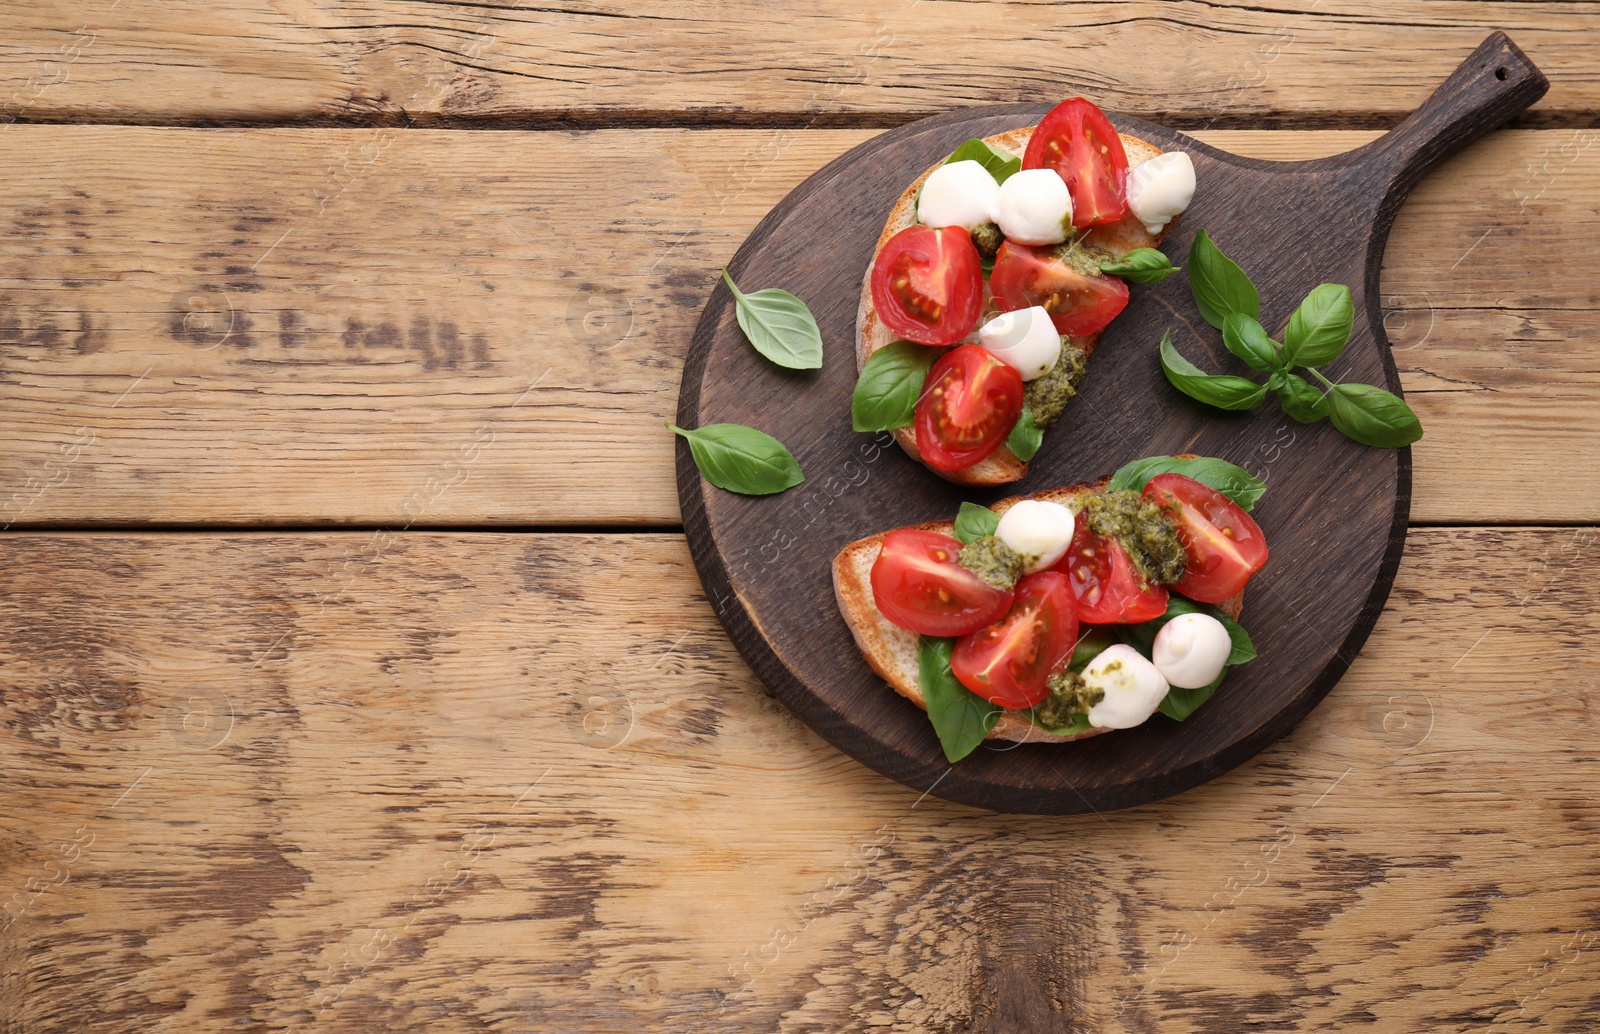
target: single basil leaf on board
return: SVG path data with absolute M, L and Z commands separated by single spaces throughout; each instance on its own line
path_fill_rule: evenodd
M 1100 263 L 1100 273 L 1114 275 L 1134 283 L 1144 284 L 1158 283 L 1181 268 L 1172 266 L 1167 256 L 1156 248 L 1139 248 L 1131 251 L 1115 261 Z
M 1203 317 L 1215 328 L 1222 329 L 1227 315 L 1235 311 L 1255 319 L 1259 317 L 1259 295 L 1253 283 L 1240 267 L 1225 256 L 1210 239 L 1203 228 L 1195 237 L 1188 256 L 1188 273 L 1192 293 Z
M 1419 419 L 1403 400 L 1386 390 L 1369 385 L 1355 384 L 1338 384 L 1331 388 L 1328 395 L 1330 420 L 1342 434 L 1370 447 L 1397 448 L 1416 442 L 1424 435 Z
M 1302 423 L 1315 423 L 1328 415 L 1329 407 L 1328 399 L 1321 390 L 1295 374 L 1285 374 L 1283 384 L 1276 389 L 1283 411 L 1293 419 Z
M 1012 155 L 990 145 L 981 139 L 973 138 L 964 142 L 945 160 L 944 165 L 965 160 L 977 160 L 995 179 L 999 184 L 1021 169 L 1022 157 Z
M 950 663 L 955 639 L 921 637 L 919 645 L 919 677 L 927 712 L 947 758 L 953 764 L 972 752 L 986 737 L 998 720 L 1002 710 L 972 693 L 954 677 Z
M 1265 397 L 1267 387 L 1244 378 L 1230 375 L 1208 375 L 1182 357 L 1172 344 L 1169 331 L 1164 334 L 1160 347 L 1160 357 L 1162 368 L 1169 382 L 1180 391 L 1201 402 L 1226 410 L 1250 409 Z
M 980 538 L 994 534 L 1000 519 L 998 514 L 986 507 L 968 502 L 962 502 L 954 524 L 955 537 L 965 544 L 970 544 Z
M 1309 293 L 1291 317 L 1285 330 L 1284 339 L 1289 365 L 1316 367 L 1332 362 L 1342 353 L 1351 335 L 1355 313 L 1350 290 L 1347 285 L 1326 283 L 1318 286 Z
M 1278 370 L 1284 365 L 1284 359 L 1277 346 L 1254 318 L 1240 313 L 1230 313 L 1224 321 L 1223 338 L 1226 348 L 1256 370 L 1266 372 Z
M 874 352 L 865 362 L 853 393 L 851 411 L 853 428 L 857 431 L 878 431 L 891 430 L 911 424 L 929 369 L 941 350 L 904 341 L 898 341 Z
M 1187 718 L 1213 695 L 1226 676 L 1228 668 L 1225 668 L 1211 684 L 1204 687 L 1193 689 L 1170 687 L 1168 693 L 1159 706 L 1159 710 L 1168 717 L 1181 722 Z
M 772 362 L 785 368 L 802 370 L 820 368 L 823 360 L 823 346 L 819 327 L 806 304 L 793 294 L 775 287 L 747 293 L 741 291 L 724 268 L 721 275 L 734 295 L 736 320 L 753 347 Z
M 1182 458 L 1174 456 L 1152 456 L 1128 463 L 1114 473 L 1107 487 L 1111 490 L 1141 491 L 1151 478 L 1164 473 L 1177 473 L 1189 477 L 1223 493 L 1242 509 L 1249 513 L 1265 492 L 1266 485 L 1241 467 L 1220 459 L 1209 457 Z
M 804 479 L 801 469 L 793 456 L 781 442 L 766 433 L 740 424 L 720 423 L 689 430 L 667 423 L 668 428 L 688 441 L 692 458 L 703 476 L 715 486 L 740 494 L 761 495 L 777 493 L 801 483 Z
M 1037 426 L 1029 407 L 1025 404 L 1006 441 L 1006 445 L 1021 461 L 1028 462 L 1036 455 L 1042 443 L 1044 429 Z

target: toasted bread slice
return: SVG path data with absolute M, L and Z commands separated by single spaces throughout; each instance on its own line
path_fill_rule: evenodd
M 930 167 L 908 187 L 893 207 L 863 278 L 858 313 L 856 347 L 858 372 L 872 353 L 898 339 L 879 319 L 871 294 L 871 272 L 879 253 L 892 236 L 916 222 L 916 196 L 926 178 L 937 166 Z M 976 486 L 994 486 L 1020 480 L 1027 473 L 1027 465 L 1003 444 L 994 454 L 979 463 L 957 471 L 945 471 L 930 467 L 938 475 L 955 483 Z M 1160 234 L 1151 235 L 1130 211 L 1118 222 L 1094 228 L 1091 240 L 1119 256 L 1140 247 L 1157 247 L 1178 220 L 1170 221 Z M 1011 154 L 1022 157 L 1035 127 L 1024 127 L 985 138 L 985 143 Z M 1120 134 L 1130 169 L 1163 153 L 1153 145 L 1126 134 Z M 903 450 L 920 462 L 921 458 L 911 426 L 892 431 Z M 1090 335 L 1072 336 L 1070 340 L 1088 356 L 1092 354 L 1102 332 Z M 965 341 L 977 341 L 976 330 Z
M 919 635 L 890 622 L 875 606 L 869 573 L 880 554 L 886 531 L 854 542 L 844 547 L 835 558 L 833 575 L 836 598 L 841 612 L 869 666 L 898 693 L 927 710 L 919 680 Z M 1055 735 L 1033 725 L 1023 714 L 1005 710 L 987 738 L 1023 742 L 1062 742 L 1089 737 L 1110 730 L 1094 729 L 1072 736 Z M 1068 504 L 1074 498 L 1103 487 L 1109 480 L 1108 476 L 1096 482 L 1045 490 L 1030 495 L 1007 498 L 990 506 L 999 514 L 1025 498 Z M 954 520 L 924 523 L 913 527 L 953 536 Z M 1242 608 L 1242 592 L 1218 605 L 1220 609 L 1236 620 Z

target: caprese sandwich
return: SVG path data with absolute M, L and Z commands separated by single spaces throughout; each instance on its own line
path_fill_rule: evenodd
M 1001 501 L 991 509 L 964 503 L 956 519 L 903 528 L 850 543 L 835 557 L 833 575 L 838 606 L 866 661 L 893 689 L 927 711 L 947 756 L 954 763 L 987 738 L 1027 742 L 1062 742 L 1140 725 L 1159 710 L 1181 722 L 1213 695 L 1229 667 L 1254 659 L 1254 648 L 1239 621 L 1244 586 L 1269 558 L 1264 534 L 1248 513 L 1265 487 L 1232 463 L 1194 456 L 1160 456 L 1132 462 L 1105 479 Z
M 1072 97 L 1051 110 L 1039 124 L 968 142 L 909 186 L 892 209 L 863 282 L 857 325 L 858 382 L 852 419 L 857 430 L 891 430 L 905 450 L 951 482 L 995 486 L 1022 478 L 1046 428 L 1056 422 L 1081 382 L 1101 332 L 1129 301 L 1126 281 L 1113 273 L 1133 251 L 1155 248 L 1192 199 L 1196 177 L 1189 157 L 1116 132 L 1103 112 L 1088 100 Z

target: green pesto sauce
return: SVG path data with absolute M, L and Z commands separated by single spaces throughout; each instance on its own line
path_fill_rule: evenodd
M 996 589 L 1012 589 L 1020 577 L 1023 567 L 1023 559 L 996 536 L 989 534 L 963 547 L 958 556 L 958 563 L 979 576 L 985 582 Z
M 1072 240 L 1056 247 L 1054 255 L 1080 275 L 1092 277 L 1101 277 L 1100 264 L 1116 261 L 1116 256 L 1109 250 L 1077 240 Z
M 1061 355 L 1054 367 L 1046 374 L 1026 383 L 1024 387 L 1025 401 L 1038 427 L 1047 427 L 1058 418 L 1068 402 L 1076 393 L 1086 371 L 1087 355 L 1071 343 L 1068 337 L 1063 336 Z
M 1147 580 L 1159 584 L 1172 584 L 1181 579 L 1186 569 L 1187 557 L 1181 541 L 1172 522 L 1158 506 L 1143 499 L 1140 493 L 1128 489 L 1093 494 L 1084 499 L 1080 515 L 1095 533 L 1105 537 L 1115 536 L 1122 544 L 1142 576 Z
M 987 223 L 978 226 L 970 231 L 970 236 L 981 258 L 986 261 L 992 262 L 1005 239 L 997 224 L 993 223 Z
M 1049 729 L 1066 728 L 1104 698 L 1104 690 L 1089 688 L 1079 674 L 1068 667 L 1051 675 L 1048 680 L 1049 694 L 1034 709 L 1034 716 L 1038 723 Z

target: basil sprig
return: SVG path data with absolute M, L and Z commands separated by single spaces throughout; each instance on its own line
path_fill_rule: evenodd
M 1248 633 L 1239 623 L 1215 606 L 1195 602 L 1173 593 L 1169 598 L 1168 608 L 1162 616 L 1140 624 L 1117 627 L 1122 640 L 1148 658 L 1152 653 L 1154 640 L 1161 627 L 1178 615 L 1186 613 L 1204 613 L 1219 621 L 1230 636 L 1231 649 L 1222 672 L 1208 686 L 1190 689 L 1171 687 L 1160 705 L 1161 713 L 1182 722 L 1212 696 L 1231 667 L 1254 660 L 1257 655 Z
M 1353 331 L 1355 313 L 1350 288 L 1340 284 L 1319 284 L 1305 297 L 1287 323 L 1280 344 L 1259 324 L 1259 295 L 1249 276 L 1218 249 L 1203 229 L 1193 241 L 1188 260 L 1190 287 L 1203 317 L 1222 332 L 1224 346 L 1253 369 L 1270 375 L 1264 385 L 1246 377 L 1208 374 L 1184 358 L 1171 343 L 1170 332 L 1164 334 L 1158 349 L 1161 366 L 1169 382 L 1187 395 L 1209 405 L 1228 410 L 1250 409 L 1259 404 L 1269 391 L 1277 395 L 1284 412 L 1297 422 L 1312 423 L 1327 417 L 1337 430 L 1361 444 L 1394 449 L 1418 441 L 1424 433 L 1417 416 L 1399 396 L 1377 386 L 1330 381 L 1319 369 L 1339 359 Z M 1324 386 L 1321 391 L 1294 370 L 1303 369 Z
M 821 368 L 823 359 L 823 347 L 819 326 L 806 304 L 792 293 L 776 288 L 763 289 L 746 294 L 741 291 L 724 267 L 722 277 L 734 295 L 736 321 L 754 348 L 769 360 L 782 367 L 800 370 Z
M 1243 510 L 1249 512 L 1266 491 L 1265 484 L 1237 465 L 1212 457 L 1153 456 L 1128 463 L 1115 472 L 1107 486 L 1108 490 L 1124 490 L 1141 491 L 1152 478 L 1163 473 L 1178 473 L 1200 482 L 1224 494 Z
M 983 537 L 995 534 L 1000 518 L 999 514 L 986 507 L 968 502 L 962 502 L 954 524 L 954 536 L 966 546 Z
M 865 362 L 853 393 L 851 411 L 853 428 L 857 431 L 878 431 L 891 430 L 912 424 L 916 404 L 922 393 L 929 369 L 942 350 L 905 341 L 897 341 L 872 353 Z
M 1035 423 L 1031 409 L 1025 404 L 1005 443 L 1009 450 L 1024 462 L 1030 461 L 1037 453 L 1042 444 L 1044 430 Z
M 1115 275 L 1134 283 L 1144 284 L 1160 282 L 1181 268 L 1172 266 L 1167 256 L 1156 248 L 1137 248 L 1114 261 L 1101 263 L 1099 267 L 1101 273 Z
M 715 486 L 740 494 L 761 495 L 777 493 L 801 483 L 804 479 L 800 466 L 787 448 L 775 438 L 759 430 L 735 423 L 716 423 L 689 430 L 667 423 L 668 428 L 688 441 L 693 460 L 703 476 Z
M 919 641 L 919 679 L 927 711 L 948 761 L 954 763 L 969 755 L 986 737 L 1000 717 L 1001 709 L 974 694 L 957 680 L 951 669 L 951 660 L 955 639 L 923 637 Z
M 993 176 L 997 183 L 1003 183 L 1012 175 L 1021 170 L 1022 158 L 1010 154 L 992 146 L 981 139 L 973 138 L 965 141 L 949 156 L 943 164 L 950 164 L 965 160 L 976 160 Z

